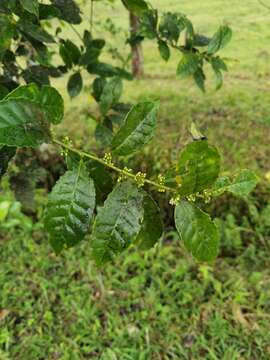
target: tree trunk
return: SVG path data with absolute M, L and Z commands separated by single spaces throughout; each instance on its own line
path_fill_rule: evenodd
M 143 61 L 143 55 L 142 44 L 138 43 L 131 46 L 132 58 L 132 70 L 133 76 L 137 78 L 140 77 L 144 74 Z M 138 32 L 139 28 L 139 18 L 135 15 L 131 13 L 130 14 L 130 27 L 131 37 Z

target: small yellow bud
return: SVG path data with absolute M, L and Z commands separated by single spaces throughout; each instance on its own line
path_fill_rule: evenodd
M 178 205 L 181 199 L 180 195 L 175 195 L 175 196 L 171 198 L 169 202 L 171 206 L 172 205 L 173 206 Z
M 135 176 L 135 180 L 138 186 L 139 187 L 143 187 L 145 183 L 146 175 L 146 173 L 138 172 Z
M 159 188 L 158 189 L 159 192 L 165 192 L 165 189 L 162 188 L 163 185 L 164 187 L 165 183 L 165 177 L 163 175 L 159 174 L 158 177 L 158 183 L 161 187 Z
M 113 165 L 112 158 L 112 157 L 111 153 L 105 153 L 104 158 L 103 156 L 103 161 L 108 165 Z

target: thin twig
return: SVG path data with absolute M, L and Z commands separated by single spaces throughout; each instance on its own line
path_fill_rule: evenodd
M 136 175 L 126 170 L 120 168 L 111 163 L 109 163 L 93 154 L 87 153 L 74 148 L 54 138 L 53 142 L 61 147 L 79 155 L 81 157 L 90 158 L 90 159 L 100 163 L 101 164 L 127 177 L 131 178 L 136 181 Z M 161 190 L 175 193 L 176 189 L 160 184 L 148 179 L 145 179 L 144 182 L 148 184 Z

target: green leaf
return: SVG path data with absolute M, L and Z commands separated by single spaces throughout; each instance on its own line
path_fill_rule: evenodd
M 227 191 L 237 196 L 245 197 L 249 195 L 253 191 L 257 185 L 259 181 L 258 176 L 252 171 L 247 169 L 243 169 L 236 174 L 232 180 L 228 177 L 222 177 L 218 179 L 214 185 L 212 190 L 213 196 L 217 196 L 222 194 Z
M 18 99 L 22 98 L 33 102 L 38 102 L 39 93 L 40 91 L 38 87 L 35 83 L 29 83 L 31 84 L 23 85 L 22 85 L 18 87 L 6 95 L 5 100 L 12 99 Z
M 256 187 L 260 179 L 259 178 L 253 171 L 246 169 L 240 171 L 235 175 L 230 184 L 227 188 L 226 191 L 228 191 L 232 193 L 237 196 L 245 197 L 249 195 Z
M 199 261 L 212 261 L 218 256 L 219 238 L 219 234 L 216 225 L 211 219 L 209 215 L 205 213 L 193 204 L 183 201 L 175 207 L 175 224 L 180 237 L 188 251 Z
M 80 49 L 71 41 L 69 40 L 65 40 L 64 42 L 63 40 L 59 48 L 59 52 L 62 59 L 67 66 L 68 68 L 72 68 L 72 64 L 77 65 L 79 62 L 81 55 Z
M 202 92 L 205 92 L 205 82 L 206 78 L 203 70 L 200 66 L 195 73 L 193 75 L 195 82 Z
M 92 160 L 85 160 L 85 167 L 94 182 L 96 191 L 96 203 L 99 205 L 103 204 L 106 198 L 113 188 L 113 181 L 110 173 L 106 167 L 100 163 L 96 161 Z M 73 170 L 78 168 L 80 163 L 80 157 L 79 155 L 69 151 L 66 155 L 66 162 L 68 170 Z
M 216 78 L 216 89 L 218 90 L 222 87 L 223 83 L 223 76 L 222 71 L 226 71 L 228 70 L 226 64 L 221 58 L 217 57 L 212 57 L 211 60 L 211 64 L 215 74 Z
M 105 86 L 107 82 L 105 78 L 101 77 L 95 78 L 92 85 L 92 95 L 97 102 L 99 102 Z
M 35 15 L 37 18 L 39 15 L 39 5 L 38 0 L 20 0 L 20 3 L 23 8 L 30 13 Z
M 62 121 L 64 114 L 64 103 L 63 99 L 59 93 L 56 89 L 50 86 L 44 86 L 42 87 L 39 100 L 40 100 L 40 104 L 43 108 L 47 116 L 48 120 L 54 124 L 58 124 Z
M 157 115 L 159 104 L 155 102 L 142 102 L 134 106 L 127 115 L 125 121 L 123 125 L 115 136 L 112 142 L 112 148 L 115 154 L 122 155 L 128 155 L 134 153 L 140 149 L 152 139 L 154 131 L 156 127 L 157 119 Z
M 45 142 L 50 142 L 50 137 L 49 124 L 43 111 L 34 103 L 28 100 L 22 99 L 8 99 L 0 102 L 0 144 L 19 147 L 35 147 L 40 145 Z
M 50 81 L 49 77 L 50 73 L 50 69 L 48 67 L 40 65 L 32 65 L 34 66 L 30 66 L 23 71 L 22 72 L 22 76 L 26 82 L 28 84 L 33 82 L 40 87 L 44 85 L 50 85 Z
M 99 76 L 107 78 L 108 77 L 115 77 L 115 76 L 128 80 L 132 80 L 133 78 L 132 74 L 131 74 L 125 70 L 118 67 L 114 67 L 113 65 L 100 62 L 99 63 L 95 63 L 91 64 L 87 67 L 87 71 L 91 74 L 99 75 Z
M 161 40 L 160 39 L 158 43 L 158 47 L 161 57 L 166 61 L 168 61 L 170 57 L 170 49 L 166 42 Z
M 5 200 L 0 202 L 0 223 L 3 223 L 7 217 L 9 213 L 10 208 L 12 204 L 12 202 L 10 201 L 5 201 Z
M 250 192 L 254 190 L 259 180 L 258 176 L 252 171 L 245 169 L 246 170 L 241 170 L 235 177 L 232 182 L 228 190 L 235 195 L 240 196 L 247 196 Z
M 71 69 L 73 64 L 72 61 L 72 59 L 64 43 L 61 43 L 59 47 L 59 54 L 62 59 L 64 63 L 67 67 L 69 69 Z
M 144 12 L 148 10 L 148 6 L 146 2 L 143 0 L 122 0 L 122 2 L 124 5 L 130 12 L 135 14 L 139 16 L 143 14 Z
M 105 40 L 103 39 L 93 39 L 95 40 L 90 40 L 88 41 L 85 53 L 81 56 L 80 61 L 80 65 L 82 65 L 86 67 L 89 65 L 94 64 L 96 64 L 104 46 L 105 46 Z
M 49 33 L 39 26 L 32 23 L 28 22 L 25 20 L 20 20 L 18 23 L 18 25 L 22 32 L 26 33 L 28 35 L 34 39 L 41 42 L 48 43 L 54 43 L 55 41 L 54 39 Z
M 207 50 L 208 54 L 214 54 L 225 47 L 230 41 L 232 37 L 232 30 L 226 25 L 223 26 L 222 25 L 214 35 L 209 44 Z
M 140 231 L 135 242 L 139 244 L 139 248 L 143 250 L 147 250 L 153 247 L 161 237 L 163 233 L 163 223 L 161 215 L 160 210 L 155 202 L 150 195 L 144 192 L 144 198 L 143 202 L 144 214 L 142 226 Z
M 157 36 L 158 13 L 157 10 L 152 9 L 145 12 L 144 12 L 142 16 L 140 16 L 140 34 L 144 37 L 148 38 L 149 39 L 155 39 Z
M 211 40 L 211 39 L 203 35 L 197 34 L 195 34 L 193 41 L 193 45 L 197 47 L 203 47 L 209 45 L 209 44 Z
M 122 94 L 123 88 L 122 80 L 120 78 L 116 77 L 117 78 L 113 78 L 106 83 L 103 89 L 103 91 L 100 98 L 99 105 L 101 113 L 104 115 L 109 111 L 112 106 L 118 102 Z
M 81 91 L 83 86 L 83 82 L 82 77 L 80 72 L 77 72 L 70 76 L 67 87 L 68 88 L 68 92 L 71 98 L 75 97 L 80 94 Z
M 183 77 L 187 77 L 188 76 L 193 75 L 198 71 L 200 63 L 199 58 L 196 54 L 192 53 L 184 53 L 178 65 L 177 71 L 177 75 L 179 75 Z
M 214 71 L 228 71 L 227 65 L 226 64 L 223 59 L 222 59 L 218 56 L 214 57 L 212 56 L 210 61 Z
M 13 38 L 14 32 L 14 26 L 9 16 L 2 14 L 0 14 L 0 60 L 2 57 L 4 52 L 10 47 L 12 38 Z
M 120 253 L 129 247 L 140 231 L 142 218 L 143 218 L 143 194 L 134 183 L 128 182 L 124 182 L 118 184 L 114 189 L 105 202 L 103 207 L 99 208 L 94 225 L 91 244 L 93 252 L 93 257 L 97 264 L 101 265 L 113 259 L 115 255 Z
M 0 5 L 0 12 L 3 12 L 5 14 L 9 14 L 15 10 L 16 6 L 16 0 L 1 0 Z
M 21 98 L 29 100 L 36 103 L 42 107 L 49 121 L 54 124 L 59 124 L 63 118 L 64 114 L 64 104 L 63 100 L 61 96 L 55 88 L 46 85 L 39 89 L 36 84 L 32 83 L 30 84 L 21 86 L 17 88 L 7 95 L 5 99 L 16 99 Z
M 168 12 L 164 14 L 163 15 L 159 25 L 159 29 L 160 35 L 164 38 L 174 42 L 177 43 L 179 39 L 179 37 L 182 31 L 189 25 L 186 18 L 181 14 L 180 14 Z
M 95 161 L 87 161 L 86 164 L 87 169 L 89 173 L 95 184 L 96 192 L 97 204 L 103 204 L 104 201 L 113 188 L 113 181 L 110 173 L 105 166 Z
M 96 125 L 95 136 L 96 140 L 101 143 L 104 147 L 106 147 L 110 146 L 113 138 L 113 134 L 111 129 L 106 126 L 102 123 L 98 123 L 97 127 Z
M 49 232 L 51 244 L 56 253 L 60 253 L 63 248 L 74 246 L 84 239 L 90 227 L 90 222 L 92 218 L 95 206 L 95 189 L 93 180 L 89 176 L 81 160 L 78 168 L 71 171 L 67 171 L 56 184 L 49 196 L 48 202 L 45 214 L 44 224 L 47 231 Z
M 60 18 L 65 21 L 72 24 L 80 24 L 82 20 L 81 16 L 80 15 L 80 9 L 79 7 L 74 0 L 51 0 L 52 4 L 60 11 Z
M 0 147 L 0 180 L 6 172 L 8 167 L 9 161 L 13 158 L 16 153 L 16 149 L 15 147 L 1 146 Z
M 211 192 L 213 196 L 219 196 L 226 192 L 231 184 L 231 180 L 230 178 L 226 176 L 221 176 L 223 177 L 219 177 L 214 184 L 211 190 L 213 191 Z
M 177 167 L 177 175 L 176 180 L 180 187 L 178 192 L 182 195 L 194 194 L 208 188 L 215 183 L 220 171 L 220 165 L 221 159 L 219 153 L 215 147 L 209 145 L 206 140 L 199 140 L 188 144 L 181 153 Z
M 49 20 L 56 17 L 56 18 L 60 18 L 61 14 L 60 12 L 55 6 L 51 5 L 43 4 L 39 4 L 39 20 Z

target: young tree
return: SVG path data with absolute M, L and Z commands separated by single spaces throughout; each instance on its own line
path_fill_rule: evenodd
M 79 243 L 91 232 L 92 256 L 98 265 L 102 265 L 132 245 L 145 250 L 155 245 L 163 233 L 163 224 L 160 209 L 148 192 L 150 187 L 160 192 L 167 192 L 171 194 L 170 204 L 175 207 L 175 226 L 186 248 L 200 261 L 212 261 L 218 254 L 219 235 L 215 223 L 199 206 L 202 201 L 206 201 L 227 191 L 236 195 L 245 196 L 256 186 L 258 180 L 255 174 L 247 170 L 240 171 L 233 177 L 220 176 L 221 162 L 218 150 L 199 134 L 196 128 L 192 128 L 193 139 L 180 153 L 177 160 L 166 173 L 150 179 L 147 174 L 130 169 L 125 159 L 141 150 L 153 138 L 157 124 L 159 102 L 143 101 L 132 106 L 121 103 L 122 81 L 133 79 L 126 70 L 101 61 L 100 57 L 105 45 L 105 39 L 96 38 L 86 29 L 79 36 L 80 44 L 76 44 L 66 37 L 64 29 L 58 28 L 53 37 L 43 26 L 54 17 L 73 26 L 81 23 L 81 11 L 74 1 L 51 0 L 50 5 L 36 0 L 2 0 L 0 4 L 0 59 L 1 63 L 0 94 L 0 177 L 6 172 L 10 161 L 16 156 L 16 149 L 37 148 L 45 142 L 60 147 L 68 169 L 54 187 L 49 197 L 44 216 L 45 226 L 49 234 L 51 244 L 56 253 Z M 218 88 L 222 83 L 222 72 L 227 70 L 226 65 L 218 53 L 231 39 L 231 30 L 226 26 L 221 26 L 211 38 L 196 33 L 192 24 L 184 14 L 168 12 L 160 16 L 157 10 L 152 9 L 142 0 L 122 0 L 130 12 L 140 16 L 140 31 L 142 35 L 156 42 L 164 61 L 169 59 L 171 49 L 178 51 L 181 58 L 176 72 L 181 76 L 192 76 L 200 89 L 205 90 L 204 65 L 210 64 L 216 75 Z M 83 68 L 93 77 L 92 94 L 99 106 L 100 114 L 97 118 L 96 136 L 103 146 L 103 157 L 74 147 L 69 139 L 58 139 L 51 127 L 60 123 L 64 116 L 64 105 L 62 97 L 50 84 L 50 78 L 70 73 L 67 88 L 71 98 L 82 92 L 84 81 L 82 74 Z M 59 66 L 55 64 L 51 54 L 57 47 L 63 63 Z M 22 66 L 17 57 L 23 57 L 31 66 Z M 185 39 L 185 43 L 178 44 L 181 36 Z M 119 158 L 126 166 L 117 165 Z

